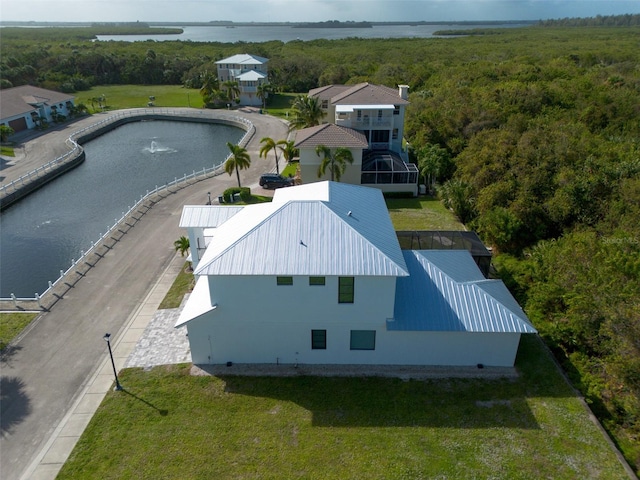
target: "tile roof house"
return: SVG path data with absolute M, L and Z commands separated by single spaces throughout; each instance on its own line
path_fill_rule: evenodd
M 364 137 L 367 143 L 365 147 L 349 147 L 354 157 L 354 162 L 345 173 L 344 181 L 351 183 L 372 186 L 386 192 L 407 192 L 418 195 L 418 171 L 416 166 L 408 162 L 408 157 L 402 146 L 404 127 L 405 108 L 408 104 L 408 86 L 400 85 L 397 90 L 384 86 L 365 83 L 361 83 L 353 86 L 330 85 L 310 90 L 308 96 L 317 98 L 325 115 L 326 123 L 340 127 L 345 131 L 356 132 Z M 335 129 L 318 130 L 316 126 L 297 131 L 295 145 L 300 151 L 300 161 L 301 177 L 303 182 L 318 181 L 317 170 L 321 160 L 315 153 L 315 147 L 319 144 L 338 147 L 333 138 Z
M 74 106 L 74 97 L 67 94 L 27 85 L 0 90 L 0 123 L 11 127 L 16 133 L 43 125 L 43 122 L 52 123 L 58 115 L 66 117 L 70 115 Z
M 268 83 L 268 59 L 259 56 L 247 54 L 237 54 L 230 57 L 215 62 L 217 66 L 217 76 L 220 84 L 220 88 L 224 90 L 224 82 L 229 81 L 233 81 L 237 82 L 240 90 L 239 105 L 262 106 L 262 99 L 257 95 L 259 86 Z
M 513 366 L 521 333 L 535 333 L 534 327 L 500 280 L 485 280 L 467 251 L 401 251 L 380 189 L 324 181 L 277 190 L 271 203 L 242 206 L 185 206 L 181 223 L 187 230 L 202 229 L 204 249 L 193 269 L 198 280 L 180 315 L 175 327 L 186 325 L 194 364 L 223 364 L 227 362 L 255 364 L 357 364 L 400 365 Z

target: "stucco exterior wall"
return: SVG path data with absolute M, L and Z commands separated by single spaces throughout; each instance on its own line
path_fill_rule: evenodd
M 302 183 L 310 183 L 327 180 L 331 180 L 329 171 L 322 177 L 318 178 L 317 174 L 319 166 L 321 162 L 321 158 L 316 155 L 315 149 L 300 149 L 300 168 Z M 354 160 L 352 165 L 348 165 L 345 171 L 339 182 L 360 185 L 362 164 L 362 149 L 350 148 Z
M 392 277 L 355 277 L 354 304 L 338 304 L 338 277 L 326 277 L 325 286 L 309 285 L 309 276 L 295 276 L 292 286 L 277 286 L 275 277 L 239 277 L 210 277 L 210 287 L 213 303 L 218 305 L 216 309 L 203 317 L 193 320 L 187 325 L 194 363 L 223 363 L 230 361 L 241 363 L 377 363 L 375 351 L 353 351 L 349 350 L 350 330 L 371 330 L 384 331 L 387 319 L 393 316 L 396 278 Z M 311 329 L 327 330 L 327 350 L 311 350 Z
M 229 361 L 236 363 L 309 364 L 336 364 L 470 366 L 481 364 L 488 366 L 513 367 L 521 334 L 447 332 L 390 332 L 386 330 L 386 320 L 381 311 L 369 316 L 356 314 L 361 309 L 354 305 L 341 305 L 333 311 L 343 310 L 337 316 L 319 315 L 320 309 L 312 306 L 303 309 L 299 303 L 281 302 L 263 306 L 264 314 L 259 314 L 260 306 L 252 301 L 244 311 L 255 310 L 252 315 L 231 317 L 229 309 L 221 305 L 206 318 L 194 320 L 188 324 L 188 330 L 193 362 L 197 364 L 223 364 Z M 376 330 L 375 350 L 350 350 L 350 334 L 351 330 Z M 314 329 L 326 330 L 326 349 L 311 349 L 311 331 Z M 263 321 L 275 307 L 279 312 L 272 321 Z

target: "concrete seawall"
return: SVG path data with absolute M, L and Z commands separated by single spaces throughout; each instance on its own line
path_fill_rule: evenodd
M 0 193 L 0 212 L 59 176 L 71 170 L 85 161 L 85 154 L 81 145 L 119 126 L 129 123 L 147 120 L 162 120 L 195 123 L 204 123 L 230 125 L 248 131 L 254 127 L 238 117 L 196 115 L 187 113 L 181 113 L 161 112 L 157 113 L 132 111 L 126 116 L 111 118 L 78 132 L 73 133 L 69 138 L 79 145 L 70 151 L 77 149 L 78 155 L 71 155 L 65 160 L 58 162 L 42 173 L 38 171 L 21 180 L 20 185 L 11 185 L 12 190 L 8 192 L 9 188 L 4 187 Z M 244 137 L 240 144 L 246 144 L 250 139 L 250 135 Z

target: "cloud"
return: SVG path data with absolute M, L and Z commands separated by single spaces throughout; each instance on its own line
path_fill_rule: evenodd
M 636 0 L 54 0 L 2 0 L 2 20 L 25 21 L 31 20 L 40 21 L 173 21 L 177 22 L 222 20 L 275 22 L 284 21 L 364 20 L 375 21 L 398 21 L 415 20 L 438 21 L 535 19 L 637 13 L 640 9 Z

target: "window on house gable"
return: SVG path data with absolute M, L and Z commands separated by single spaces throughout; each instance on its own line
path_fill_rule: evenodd
M 311 345 L 312 349 L 326 349 L 326 330 L 311 330 Z
M 324 286 L 325 284 L 325 277 L 323 276 L 313 276 L 309 277 L 309 285 L 312 286 Z
M 392 132 L 392 139 L 398 139 L 398 128 L 394 128 Z
M 339 303 L 354 303 L 354 277 L 339 277 Z
M 278 286 L 289 286 L 293 285 L 293 277 L 291 276 L 278 276 L 279 277 L 276 277 Z
M 375 344 L 376 330 L 352 330 L 350 333 L 350 350 L 375 350 Z
M 383 113 L 383 111 L 382 110 L 378 110 L 378 115 L 377 113 L 378 119 L 378 120 L 382 119 Z
M 321 107 L 323 109 L 327 109 L 328 107 L 328 100 L 322 100 Z
M 399 106 L 395 105 L 394 106 L 394 110 L 393 115 L 399 115 L 400 111 L 400 110 Z

